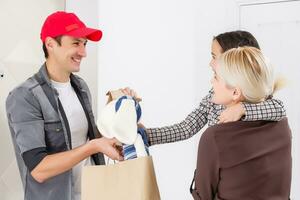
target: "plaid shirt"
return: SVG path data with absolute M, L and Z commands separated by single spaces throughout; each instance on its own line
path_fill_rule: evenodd
M 222 105 L 218 105 L 211 102 L 213 91 L 214 90 L 210 90 L 208 95 L 201 101 L 199 106 L 185 118 L 182 122 L 169 126 L 158 128 L 148 128 L 147 132 L 149 139 L 149 144 L 152 145 L 158 144 L 169 143 L 183 140 L 187 139 L 198 133 L 208 122 L 208 126 L 211 126 L 217 124 L 218 118 L 225 107 Z M 240 120 L 245 121 L 252 121 L 263 120 L 278 121 L 287 115 L 286 114 L 285 109 L 282 102 L 276 99 L 269 99 L 265 101 L 257 104 L 243 103 L 245 110 L 245 116 Z

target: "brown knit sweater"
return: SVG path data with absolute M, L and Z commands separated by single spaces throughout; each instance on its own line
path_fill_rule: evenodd
M 290 195 L 291 175 L 292 160 L 291 155 L 291 132 L 288 124 L 288 120 L 285 118 L 278 122 L 263 121 L 247 122 L 240 121 L 216 125 L 207 129 L 202 135 L 199 143 L 198 152 L 197 167 L 195 173 L 195 189 L 191 189 L 194 199 L 201 200 L 288 200 Z

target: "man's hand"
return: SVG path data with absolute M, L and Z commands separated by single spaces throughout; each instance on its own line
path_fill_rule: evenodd
M 218 124 L 223 123 L 232 122 L 240 120 L 243 115 L 244 117 L 245 111 L 245 109 L 242 103 L 238 103 L 227 108 L 220 114 Z
M 110 139 L 103 137 L 95 139 L 94 139 L 89 142 L 94 146 L 96 152 L 101 152 L 110 158 L 114 160 L 116 160 L 120 161 L 124 159 L 121 153 L 120 146 L 120 142 L 115 138 Z

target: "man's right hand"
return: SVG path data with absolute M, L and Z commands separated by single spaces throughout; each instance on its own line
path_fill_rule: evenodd
M 95 139 L 94 139 L 90 141 L 90 145 L 91 143 L 97 153 L 100 152 L 104 154 L 110 158 L 114 160 L 116 160 L 120 161 L 124 160 L 123 156 L 122 156 L 119 148 L 118 147 L 121 143 L 115 138 L 110 139 L 108 138 L 103 137 Z

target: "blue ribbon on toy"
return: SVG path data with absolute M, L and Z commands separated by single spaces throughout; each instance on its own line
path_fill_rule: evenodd
M 121 97 L 120 97 L 117 101 L 115 105 L 115 111 L 117 112 L 119 109 L 123 100 L 126 99 L 130 99 L 134 100 L 135 104 L 135 106 L 137 117 L 137 122 L 138 122 L 142 114 L 141 108 L 139 104 L 135 99 L 130 96 L 123 96 Z
M 135 145 L 130 145 L 124 144 L 123 146 L 123 150 L 124 160 L 132 159 L 137 158 L 136 150 L 134 146 Z M 143 140 L 145 147 L 145 148 L 147 155 L 151 155 L 149 153 L 149 145 L 145 129 L 141 128 L 138 128 L 138 134 L 140 134 Z

